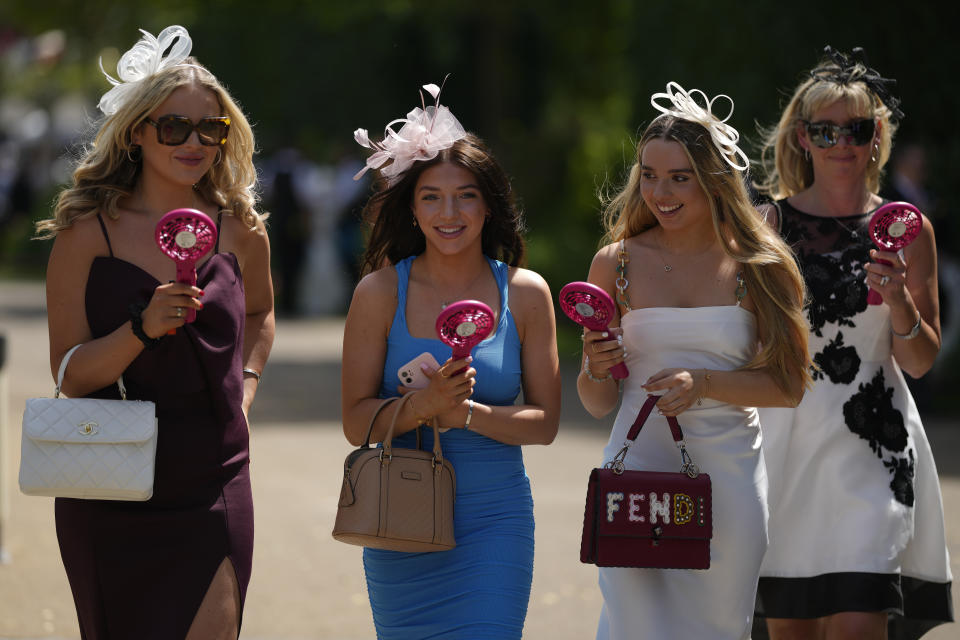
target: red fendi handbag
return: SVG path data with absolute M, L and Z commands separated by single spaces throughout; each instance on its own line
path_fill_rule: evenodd
M 701 473 L 687 451 L 680 426 L 675 417 L 667 417 L 673 438 L 681 452 L 680 473 L 625 470 L 623 463 L 628 449 L 635 440 L 659 397 L 650 395 L 641 409 L 620 451 L 602 468 L 593 469 L 589 479 L 580 554 L 581 562 L 604 567 L 628 567 L 674 569 L 708 569 L 710 565 L 710 540 L 712 536 L 712 490 L 709 475 Z

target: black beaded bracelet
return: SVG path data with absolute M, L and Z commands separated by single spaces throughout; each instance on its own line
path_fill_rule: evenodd
M 141 302 L 133 303 L 128 306 L 128 310 L 131 318 L 131 328 L 133 333 L 143 344 L 146 349 L 154 349 L 159 345 L 163 337 L 155 338 L 151 338 L 143 331 L 142 322 L 142 312 L 146 309 L 147 305 Z

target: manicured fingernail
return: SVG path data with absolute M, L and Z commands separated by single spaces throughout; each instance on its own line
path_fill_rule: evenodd
M 604 338 L 607 338 L 609 335 L 610 334 L 606 331 L 605 330 L 602 334 L 603 339 Z
M 203 302 L 198 302 L 200 310 L 201 308 L 201 311 L 204 307 L 205 306 L 201 303 Z
M 199 296 L 202 297 L 205 295 L 205 291 L 201 289 L 199 292 Z
M 175 283 L 175 280 L 170 280 L 169 279 L 168 284 L 172 284 Z
M 471 363 L 473 360 L 472 356 L 468 356 L 466 359 L 467 364 L 468 363 Z

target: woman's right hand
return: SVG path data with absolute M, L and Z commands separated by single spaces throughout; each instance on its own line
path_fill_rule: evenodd
M 172 282 L 157 286 L 148 305 L 141 314 L 143 332 L 150 338 L 158 338 L 184 325 L 187 309 L 201 310 L 203 305 L 199 298 L 203 295 L 203 291 L 195 286 L 177 282 Z
M 435 417 L 440 418 L 443 414 L 459 408 L 465 400 L 472 395 L 475 382 L 476 370 L 468 365 L 472 362 L 472 356 L 461 359 L 449 359 L 436 371 L 422 363 L 421 369 L 430 382 L 428 386 L 419 391 L 412 402 L 416 416 L 422 418 Z M 410 390 L 402 386 L 397 389 L 402 393 Z
M 613 328 L 606 331 L 585 331 L 582 337 L 583 343 L 583 353 L 589 360 L 589 369 L 592 375 L 597 378 L 604 378 L 610 374 L 609 370 L 616 365 L 624 361 L 626 353 L 622 343 L 622 332 L 620 328 Z

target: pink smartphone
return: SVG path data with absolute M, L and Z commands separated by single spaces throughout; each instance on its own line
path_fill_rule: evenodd
M 400 367 L 397 372 L 400 384 L 408 388 L 415 389 L 421 389 L 429 386 L 429 380 L 421 369 L 421 364 L 426 364 L 435 371 L 441 366 L 430 352 L 424 352 Z

